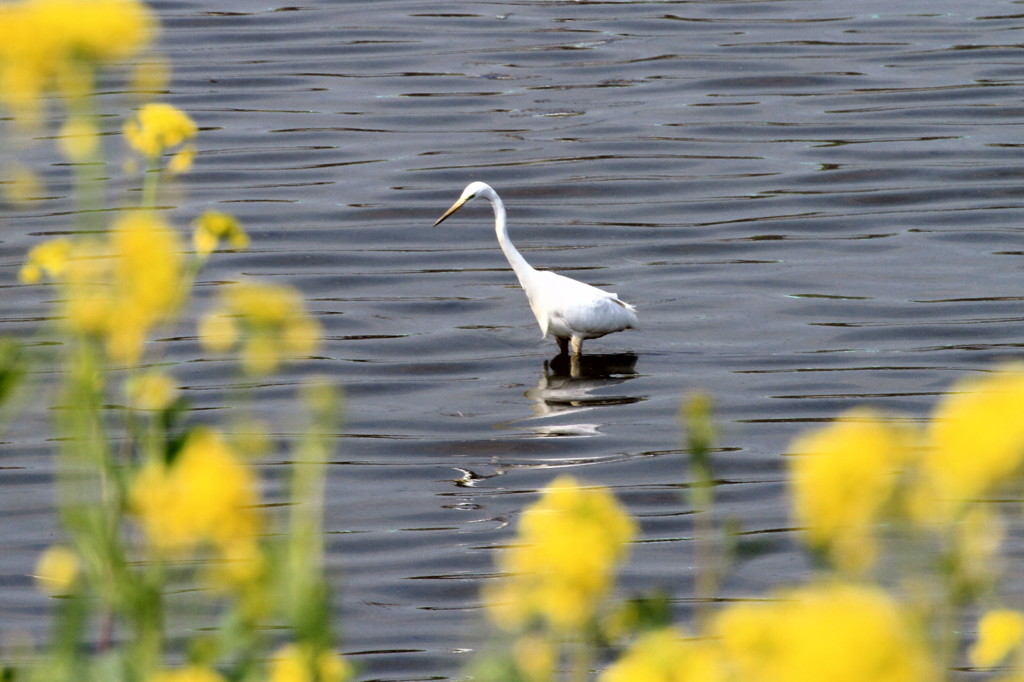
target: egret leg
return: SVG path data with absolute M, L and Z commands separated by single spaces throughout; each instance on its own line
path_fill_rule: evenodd
M 574 357 L 578 357 L 581 355 L 582 345 L 582 338 L 576 336 L 572 336 L 571 341 L 572 353 Z
M 568 355 L 568 345 L 569 339 L 565 338 L 558 337 L 556 340 L 559 346 L 560 350 L 560 355 Z

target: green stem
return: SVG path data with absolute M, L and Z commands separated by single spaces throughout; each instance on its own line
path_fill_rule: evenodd
M 694 582 L 695 620 L 699 630 L 707 625 L 713 613 L 713 604 L 717 596 L 722 559 L 719 550 L 721 538 L 716 537 L 716 526 L 714 516 L 714 489 L 715 485 L 711 457 L 711 447 L 715 437 L 711 401 L 706 395 L 698 394 L 688 399 L 683 405 L 680 415 L 687 432 L 687 448 L 690 464 L 691 482 L 689 486 L 689 501 L 694 513 L 694 559 L 695 567 Z
M 101 135 L 97 135 L 94 148 L 87 158 L 72 161 L 75 208 L 75 224 L 78 232 L 98 232 L 104 228 L 103 215 L 106 208 L 107 194 L 107 167 Z M 87 122 L 95 122 L 99 120 L 93 95 L 70 98 L 68 105 L 68 120 L 81 120 Z
M 143 175 L 143 179 L 142 198 L 140 208 L 144 209 L 155 210 L 161 173 L 159 168 L 157 159 L 150 159 L 147 163 L 147 167 Z
M 46 676 L 55 682 L 63 681 L 72 682 L 80 678 L 82 665 L 79 654 L 88 614 L 87 604 L 83 595 L 76 589 L 73 593 L 56 600 L 54 612 L 54 629 L 51 642 L 53 653 L 50 662 L 51 668 Z
M 307 404 L 311 412 L 311 421 L 294 455 L 290 495 L 291 501 L 285 578 L 291 586 L 283 594 L 291 593 L 290 616 L 299 640 L 309 642 L 316 649 L 326 648 L 332 642 L 329 609 L 329 596 L 323 574 L 323 542 L 322 538 L 323 492 L 326 464 L 331 451 L 333 434 L 340 410 L 340 403 L 334 390 L 325 384 L 307 387 Z
M 120 591 L 123 605 L 118 614 L 125 628 L 126 642 L 118 647 L 123 651 L 123 662 L 126 667 L 127 680 L 142 682 L 151 678 L 162 666 L 164 631 L 164 588 L 166 584 L 165 567 L 162 559 L 157 556 L 148 556 L 141 570 L 122 571 Z

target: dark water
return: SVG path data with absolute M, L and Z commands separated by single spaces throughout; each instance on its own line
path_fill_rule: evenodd
M 718 465 L 723 511 L 766 539 L 772 551 L 737 567 L 724 593 L 742 597 L 797 576 L 804 567 L 788 529 L 782 455 L 791 436 L 854 405 L 868 403 L 922 417 L 951 381 L 1021 354 L 1024 226 L 1024 78 L 1020 5 L 1007 2 L 468 2 L 348 1 L 296 7 L 182 0 L 155 3 L 165 24 L 162 46 L 177 68 L 169 101 L 191 112 L 202 128 L 196 167 L 172 202 L 182 224 L 209 207 L 235 212 L 254 235 L 254 249 L 220 258 L 203 275 L 206 283 L 253 275 L 300 286 L 329 334 L 321 355 L 260 392 L 281 433 L 296 430 L 282 410 L 306 373 L 328 374 L 348 391 L 347 422 L 330 475 L 327 539 L 345 650 L 361 661 L 365 678 L 403 680 L 454 676 L 467 661 L 479 623 L 477 588 L 492 569 L 491 547 L 508 540 L 517 514 L 552 477 L 564 471 L 611 487 L 639 518 L 644 532 L 623 579 L 627 591 L 665 586 L 686 615 L 691 556 L 690 525 L 679 489 L 687 480 L 676 414 L 682 395 L 700 388 L 714 393 L 723 432 Z M 557 347 L 544 342 L 495 242 L 487 205 L 471 205 L 436 230 L 429 226 L 471 180 L 486 180 L 506 199 L 512 237 L 530 261 L 616 292 L 639 308 L 642 329 L 586 343 L 592 362 L 575 379 L 548 365 Z M 0 591 L 6 629 L 41 631 L 46 606 L 24 577 L 51 536 L 48 444 L 40 438 L 49 416 L 39 409 L 9 428 L 2 460 Z M 66 169 L 51 158 L 45 170 L 56 198 L 4 216 L 2 333 L 30 337 L 50 292 L 16 285 L 17 263 L 40 234 L 67 225 Z M 187 326 L 159 340 L 197 408 L 219 408 L 224 387 L 239 383 L 228 363 L 205 360 Z

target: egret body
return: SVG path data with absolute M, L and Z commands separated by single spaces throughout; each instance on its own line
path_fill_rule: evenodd
M 574 356 L 580 356 L 583 340 L 601 337 L 610 333 L 639 327 L 634 307 L 618 298 L 615 294 L 549 271 L 539 271 L 533 268 L 518 251 L 509 239 L 506 226 L 506 213 L 499 195 L 488 185 L 482 182 L 473 182 L 467 186 L 458 200 L 434 223 L 435 227 L 471 200 L 480 197 L 488 200 L 493 208 L 497 240 L 524 291 L 544 337 L 551 336 L 557 341 L 562 354 L 567 353 L 570 345 Z

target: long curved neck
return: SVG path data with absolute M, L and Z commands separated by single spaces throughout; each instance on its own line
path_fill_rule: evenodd
M 505 256 L 521 283 L 525 282 L 526 278 L 535 271 L 515 247 L 509 239 L 506 224 L 506 212 L 500 197 L 492 190 L 483 195 L 491 202 L 495 218 L 495 230 L 498 242 Z

